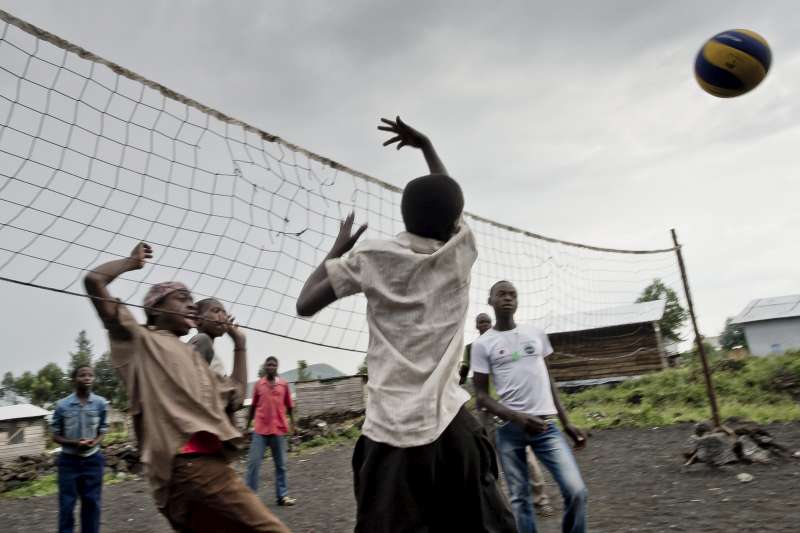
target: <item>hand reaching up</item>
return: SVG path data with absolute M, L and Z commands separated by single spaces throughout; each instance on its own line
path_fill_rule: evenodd
M 396 135 L 383 143 L 383 146 L 388 146 L 392 144 L 397 143 L 398 150 L 404 146 L 409 146 L 420 149 L 430 144 L 428 137 L 405 123 L 404 123 L 398 115 L 394 121 L 384 118 L 380 119 L 383 124 L 378 126 L 379 130 L 389 132 Z

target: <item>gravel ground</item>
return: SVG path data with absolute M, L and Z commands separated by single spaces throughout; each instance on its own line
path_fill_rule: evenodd
M 683 469 L 680 451 L 692 427 L 683 425 L 657 429 L 618 429 L 595 432 L 587 448 L 577 455 L 589 492 L 589 530 L 595 532 L 800 532 L 800 460 L 770 465 L 738 465 L 715 469 L 700 465 Z M 352 443 L 324 448 L 290 457 L 288 462 L 290 493 L 298 499 L 298 506 L 290 508 L 274 507 L 271 461 L 267 458 L 262 469 L 263 481 L 259 495 L 293 531 L 323 533 L 351 532 L 354 525 L 354 505 L 350 465 Z M 105 488 L 103 506 L 103 531 L 114 533 L 167 533 L 171 530 L 155 508 L 144 480 L 125 482 Z M 0 500 L 0 522 L 5 533 L 51 531 L 56 528 L 57 496 L 20 500 Z M 771 425 L 769 429 L 780 442 L 794 449 L 800 448 L 800 423 Z M 538 522 L 542 533 L 560 532 L 560 520 L 558 516 Z M 557 487 L 550 483 L 547 488 L 558 512 L 560 500 Z M 751 483 L 741 483 L 735 476 L 744 471 L 755 477 Z

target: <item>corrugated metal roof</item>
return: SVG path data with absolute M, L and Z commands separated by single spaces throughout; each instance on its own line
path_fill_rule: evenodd
M 757 299 L 750 302 L 740 314 L 734 318 L 733 323 L 738 324 L 784 318 L 800 317 L 800 294 L 778 297 Z
M 0 407 L 0 421 L 48 416 L 51 412 L 37 406 L 29 404 L 18 404 L 20 405 L 15 405 Z
M 660 320 L 663 316 L 666 304 L 665 300 L 655 300 L 647 302 L 636 303 L 620 306 L 549 317 L 535 321 L 534 324 L 543 329 L 549 334 L 574 332 L 625 325 L 653 322 Z

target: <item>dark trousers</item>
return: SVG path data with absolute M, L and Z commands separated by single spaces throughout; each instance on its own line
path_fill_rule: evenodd
M 59 533 L 74 533 L 74 508 L 79 497 L 81 505 L 80 511 L 81 527 L 81 533 L 96 533 L 100 530 L 101 495 L 105 461 L 103 455 L 99 451 L 88 457 L 81 457 L 73 454 L 61 453 L 58 460 L 59 516 Z
M 373 441 L 363 435 L 357 442 L 353 457 L 354 484 L 357 507 L 356 533 L 448 533 L 456 531 L 460 533 L 516 533 L 516 526 L 507 501 L 497 487 L 498 470 L 495 451 L 484 430 L 474 417 L 463 408 L 439 438 L 431 444 L 408 448 L 399 448 Z
M 169 521 L 174 530 L 184 533 L 289 533 L 289 529 L 265 507 L 256 494 L 250 490 L 222 456 L 212 455 L 180 455 L 175 458 L 169 489 L 169 497 L 165 508 L 161 510 Z

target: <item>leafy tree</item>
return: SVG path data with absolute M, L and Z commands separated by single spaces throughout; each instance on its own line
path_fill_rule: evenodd
M 127 406 L 127 394 L 125 388 L 112 364 L 109 352 L 105 352 L 94 364 L 94 369 L 95 379 L 93 389 L 95 393 L 104 397 L 115 409 L 124 410 Z
M 14 388 L 15 380 L 12 372 L 7 371 L 4 375 L 2 382 L 2 388 L 7 389 L 13 390 Z
M 48 363 L 37 372 L 31 393 L 31 400 L 34 404 L 41 405 L 53 403 L 70 392 L 72 388 L 72 383 L 68 376 L 65 376 L 61 368 L 55 363 Z
M 359 366 L 357 372 L 358 375 L 362 375 L 366 376 L 368 375 L 367 358 L 365 357 L 363 361 Z
M 70 353 L 70 364 L 67 373 L 69 377 L 74 370 L 83 366 L 92 366 L 92 361 L 93 355 L 92 350 L 92 346 L 86 334 L 86 330 L 81 330 L 76 339 L 76 344 L 77 350 Z
M 20 377 L 15 380 L 14 391 L 21 395 L 30 396 L 32 392 L 35 380 L 35 375 L 29 371 L 25 371 Z
M 313 377 L 308 369 L 308 363 L 304 360 L 298 360 L 298 365 L 296 381 L 308 381 L 314 378 Z
M 719 338 L 719 343 L 723 349 L 730 350 L 738 346 L 742 346 L 747 347 L 747 343 L 743 328 L 738 324 L 732 324 L 733 318 L 728 317 L 725 322 L 725 327 Z
M 683 340 L 680 335 L 680 331 L 683 327 L 688 316 L 687 311 L 681 306 L 675 291 L 667 286 L 659 279 L 655 279 L 652 283 L 646 287 L 636 301 L 638 303 L 663 299 L 666 301 L 665 310 L 663 317 L 659 322 L 661 333 L 664 339 L 671 342 L 678 342 Z

